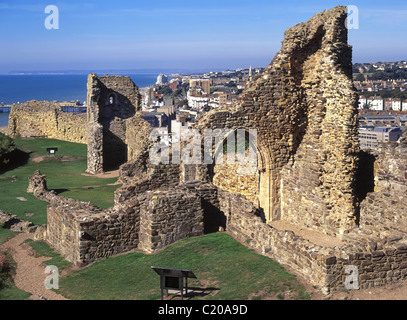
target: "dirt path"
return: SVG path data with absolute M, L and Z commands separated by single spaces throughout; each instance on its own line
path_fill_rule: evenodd
M 48 258 L 41 257 L 35 258 L 31 247 L 27 244 L 19 245 L 27 239 L 33 239 L 33 234 L 24 233 L 20 233 L 7 242 L 0 246 L 0 251 L 8 250 L 17 264 L 16 274 L 14 280 L 16 286 L 20 289 L 32 294 L 30 298 L 33 300 L 39 300 L 43 299 L 50 300 L 67 300 L 62 296 L 46 288 L 44 282 L 48 275 L 45 272 L 46 264 L 42 264 Z

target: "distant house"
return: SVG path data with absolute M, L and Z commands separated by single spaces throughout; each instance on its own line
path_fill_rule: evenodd
M 211 79 L 191 79 L 189 83 L 190 84 L 190 88 L 201 88 L 205 93 L 210 94 Z
M 358 106 L 359 109 L 363 109 L 366 104 L 367 104 L 367 100 L 365 96 L 364 95 L 360 95 L 362 96 L 359 96 L 359 100 L 357 101 L 359 101 Z
M 144 120 L 148 121 L 152 127 L 158 128 L 165 127 L 169 125 L 169 117 L 163 112 L 158 112 L 154 111 L 156 112 L 143 112 L 142 116 Z
M 174 79 L 170 81 L 170 87 L 173 91 L 177 90 L 180 85 L 181 81 L 178 79 Z
M 385 100 L 384 98 L 384 110 L 388 111 L 391 110 L 392 110 L 392 100 L 394 99 L 390 98 L 386 98 Z
M 372 96 L 374 97 L 370 97 L 367 99 L 367 103 L 371 106 L 370 109 L 372 110 L 379 111 L 383 111 L 384 109 L 384 101 L 382 97 L 378 96 Z
M 392 100 L 392 110 L 401 111 L 402 109 L 402 103 L 401 99 L 397 98 L 393 99 Z
M 402 104 L 402 111 L 407 111 L 407 99 L 403 101 Z

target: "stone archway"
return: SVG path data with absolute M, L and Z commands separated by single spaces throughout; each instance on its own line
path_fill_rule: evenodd
M 255 139 L 250 136 L 249 130 L 244 130 L 249 143 L 246 147 L 245 151 L 245 155 L 248 159 L 248 154 L 250 150 L 256 154 L 256 158 L 255 169 L 249 161 L 244 164 L 238 162 L 232 163 L 228 163 L 225 158 L 227 158 L 225 147 L 227 140 L 232 134 L 236 134 L 237 130 L 230 130 L 226 136 L 214 147 L 213 162 L 210 166 L 210 180 L 216 187 L 235 194 L 239 194 L 243 196 L 257 207 L 261 208 L 264 213 L 264 220 L 267 222 L 280 219 L 279 210 L 273 209 L 278 200 L 274 198 L 278 193 L 272 191 L 274 186 L 273 182 L 270 158 L 267 153 L 266 149 L 258 145 L 257 136 L 255 143 L 249 141 Z M 223 163 L 217 163 L 215 158 L 219 156 L 219 152 L 224 154 Z

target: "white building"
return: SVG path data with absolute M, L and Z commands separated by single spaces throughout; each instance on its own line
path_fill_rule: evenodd
M 191 93 L 191 90 L 189 90 L 187 94 L 188 106 L 192 108 L 194 110 L 202 110 L 203 108 L 204 107 L 209 104 L 210 100 L 209 96 L 199 95 L 195 95 Z
M 392 110 L 401 111 L 402 109 L 402 103 L 401 99 L 395 98 L 397 99 L 392 99 Z
M 168 82 L 168 77 L 163 74 L 161 74 L 157 77 L 157 81 L 156 84 L 164 84 Z
M 367 100 L 368 105 L 370 105 L 370 110 L 381 111 L 385 110 L 384 109 L 384 100 L 382 97 L 378 96 L 373 96 L 375 97 L 369 97 Z
M 368 102 L 367 101 L 366 97 L 362 95 L 363 96 L 359 96 L 359 100 L 358 107 L 359 109 L 363 109 L 364 105 Z
M 407 100 L 404 100 L 402 103 L 402 111 L 407 111 Z

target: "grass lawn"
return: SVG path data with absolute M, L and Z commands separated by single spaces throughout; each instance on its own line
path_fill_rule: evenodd
M 52 248 L 44 241 L 34 241 L 30 239 L 27 240 L 22 243 L 27 243 L 31 246 L 35 253 L 35 257 L 46 257 L 50 259 L 45 260 L 46 265 L 53 265 L 57 267 L 59 272 L 71 266 L 73 264 L 63 259 L 63 257 Z
M 91 201 L 96 205 L 104 209 L 113 206 L 114 192 L 119 185 L 109 185 L 116 182 L 118 178 L 112 178 L 104 179 L 82 175 L 86 169 L 86 157 L 87 149 L 86 145 L 51 139 L 23 139 L 19 138 L 15 140 L 17 148 L 31 154 L 28 164 L 6 172 L 0 175 L 0 209 L 12 214 L 16 214 L 23 219 L 31 221 L 35 224 L 39 225 L 46 224 L 46 208 L 48 203 L 38 200 L 32 195 L 26 192 L 28 185 L 28 178 L 34 174 L 35 170 L 39 170 L 47 176 L 47 185 L 49 189 L 57 191 L 60 195 L 85 201 Z M 58 147 L 57 157 L 48 157 L 46 147 Z M 32 160 L 41 156 L 45 156 L 42 162 L 38 163 Z M 20 201 L 17 197 L 23 197 L 28 201 Z M 61 161 L 63 156 L 71 161 Z
M 225 233 L 216 233 L 184 240 L 170 246 L 164 250 L 153 255 L 148 255 L 141 253 L 132 253 L 105 259 L 79 271 L 72 271 L 60 279 L 58 292 L 69 299 L 88 300 L 149 300 L 160 299 L 159 276 L 152 270 L 150 266 L 190 269 L 194 272 L 198 279 L 189 279 L 189 287 L 205 289 L 205 295 L 195 297 L 192 299 L 232 300 L 263 299 L 269 297 L 283 299 L 288 291 L 292 299 L 310 299 L 303 287 L 294 276 L 286 272 L 280 265 L 268 258 L 255 253 L 241 244 Z

